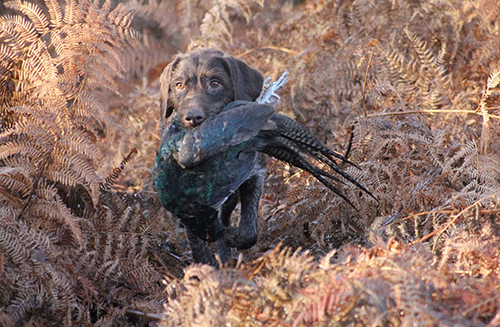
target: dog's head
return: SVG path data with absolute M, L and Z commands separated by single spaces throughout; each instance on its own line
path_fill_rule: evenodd
M 204 49 L 177 55 L 174 59 L 165 69 L 160 78 L 161 90 L 161 112 L 162 132 L 166 119 L 171 116 L 190 129 L 196 127 L 209 117 L 218 114 L 226 104 L 232 101 L 239 100 L 254 101 L 260 94 L 263 83 L 263 77 L 260 72 L 252 68 L 242 61 L 220 51 L 212 49 Z

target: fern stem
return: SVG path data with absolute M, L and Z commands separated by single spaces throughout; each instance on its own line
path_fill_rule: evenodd
M 497 195 L 496 193 L 480 199 L 476 201 L 462 210 L 458 213 L 444 226 L 430 233 L 423 237 L 418 240 L 411 242 L 410 245 L 413 245 L 417 243 L 420 243 L 428 239 L 433 236 L 433 235 L 438 234 L 437 238 L 450 226 L 456 222 L 460 216 L 461 216 L 467 211 L 482 202 L 482 201 L 490 198 Z
M 257 50 L 267 50 L 265 49 L 272 50 L 276 50 L 295 55 L 299 54 L 299 51 L 292 50 L 287 48 L 274 46 L 264 46 L 262 47 L 258 47 L 247 50 L 240 54 L 235 56 L 235 57 L 240 58 L 245 56 Z
M 132 148 L 129 153 L 122 161 L 119 165 L 119 166 L 115 167 L 110 175 L 105 179 L 104 183 L 101 184 L 102 189 L 108 190 L 116 181 L 125 167 L 126 164 L 133 159 L 133 158 L 137 153 L 138 152 L 136 148 Z
M 42 175 L 49 163 L 52 159 L 52 154 L 54 147 L 52 143 L 50 146 L 51 147 L 50 151 L 48 151 L 45 158 L 42 162 L 34 180 L 33 186 L 28 199 L 26 203 L 18 215 L 16 221 L 20 219 L 26 210 L 29 206 L 33 198 L 38 187 L 39 182 L 42 177 Z
M 129 314 L 141 317 L 147 318 L 152 320 L 161 321 L 162 321 L 163 314 L 150 313 L 137 310 L 129 309 L 126 312 Z
M 371 118 L 387 116 L 394 116 L 412 114 L 424 114 L 429 113 L 427 114 L 436 113 L 461 113 L 470 114 L 483 115 L 483 113 L 474 111 L 475 110 L 451 110 L 453 109 L 447 110 L 430 109 L 428 110 L 419 110 L 400 112 L 396 112 L 380 113 L 368 115 L 363 118 Z M 489 117 L 492 118 L 500 119 L 500 116 L 488 114 Z
M 471 307 L 462 313 L 463 317 L 466 317 L 475 310 L 482 306 L 483 306 L 496 300 L 500 298 L 500 295 L 495 295 L 497 296 L 494 296 Z
M 362 96 L 363 111 L 365 118 L 367 115 L 366 101 L 366 97 L 367 83 L 369 70 L 371 66 L 373 55 L 374 51 L 370 51 L 370 54 L 366 69 L 363 83 Z

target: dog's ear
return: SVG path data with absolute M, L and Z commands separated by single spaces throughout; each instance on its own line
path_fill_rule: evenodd
M 180 60 L 180 56 L 177 56 L 164 70 L 160 77 L 160 131 L 162 136 L 164 130 L 166 119 L 172 114 L 174 110 L 174 106 L 171 98 L 169 98 L 170 87 L 170 83 L 172 75 L 172 72 L 178 64 Z
M 261 92 L 264 79 L 262 74 L 257 70 L 251 67 L 244 62 L 234 57 L 228 55 L 224 55 L 223 58 L 229 68 L 229 73 L 232 81 L 235 94 L 234 95 L 234 100 L 255 101 Z

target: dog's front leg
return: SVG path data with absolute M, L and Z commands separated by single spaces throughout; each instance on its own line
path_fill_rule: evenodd
M 207 246 L 205 241 L 201 239 L 193 232 L 189 228 L 185 228 L 187 229 L 187 235 L 192 253 L 193 262 L 198 263 L 209 264 L 216 267 L 216 262 L 212 255 L 210 250 Z
M 247 249 L 256 244 L 258 235 L 257 228 L 259 201 L 262 194 L 264 183 L 264 170 L 254 175 L 239 187 L 241 203 L 241 215 L 238 227 L 227 227 L 223 233 L 223 240 L 231 247 L 239 249 Z
M 230 221 L 231 215 L 237 204 L 239 199 L 239 190 L 235 190 L 237 191 L 229 196 L 229 197 L 222 206 L 220 210 L 220 217 L 223 223 L 226 228 L 230 225 Z M 222 263 L 229 261 L 231 254 L 231 250 L 230 246 L 226 242 L 223 237 L 217 240 L 215 246 L 215 250 L 218 255 Z

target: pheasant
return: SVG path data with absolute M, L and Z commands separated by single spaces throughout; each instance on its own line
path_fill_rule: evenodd
M 195 128 L 189 128 L 178 121 L 172 121 L 164 133 L 160 150 L 157 155 L 155 169 L 157 173 L 156 184 L 159 197 L 163 206 L 179 218 L 187 228 L 192 248 L 201 245 L 193 241 L 193 237 L 206 241 L 222 240 L 224 244 L 220 254 L 223 260 L 227 260 L 229 247 L 248 248 L 256 242 L 256 230 L 251 232 L 242 231 L 235 227 L 229 227 L 229 217 L 238 199 L 239 189 L 253 176 L 264 176 L 266 162 L 263 158 L 262 153 L 302 169 L 311 174 L 329 189 L 354 207 L 349 200 L 333 183 L 337 182 L 344 183 L 334 173 L 351 183 L 373 198 L 372 194 L 339 166 L 337 161 L 356 166 L 344 157 L 321 144 L 314 135 L 291 118 L 275 112 L 273 105 L 258 102 L 270 102 L 269 99 L 254 101 L 233 101 L 226 105 L 219 114 L 208 119 Z M 262 191 L 263 183 L 249 194 L 257 199 L 250 205 L 256 207 Z M 210 261 L 205 254 L 194 254 L 196 261 Z M 328 170 L 323 169 L 312 163 L 309 158 L 327 165 Z M 255 233 L 255 237 L 245 241 L 245 233 Z M 256 208 L 254 213 L 256 221 Z

